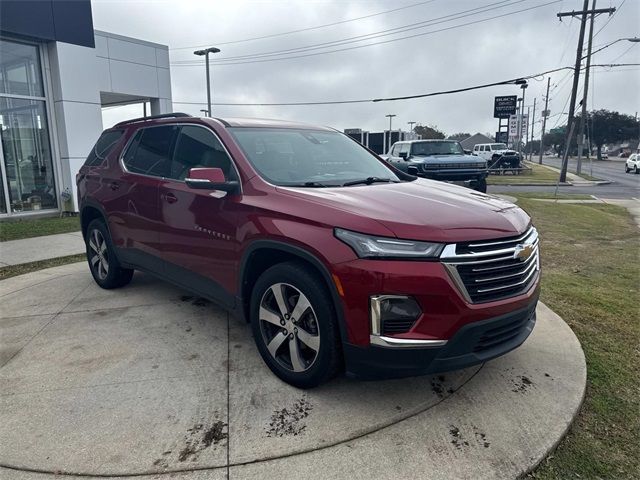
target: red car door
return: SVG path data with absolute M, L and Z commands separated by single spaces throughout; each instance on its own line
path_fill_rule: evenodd
M 104 204 L 109 213 L 110 225 L 113 240 L 123 261 L 161 273 L 162 269 L 160 241 L 159 187 L 162 180 L 169 170 L 173 148 L 179 128 L 174 125 L 146 127 L 138 130 L 126 149 L 121 161 L 117 167 L 121 171 L 118 178 L 114 178 L 108 188 L 113 192 L 110 200 Z
M 188 287 L 200 292 L 204 295 L 217 297 L 222 303 L 232 304 L 236 287 L 237 251 L 236 230 L 240 195 L 217 191 L 192 189 L 183 182 L 192 167 L 216 167 L 222 169 L 227 179 L 237 179 L 237 172 L 229 155 L 212 130 L 201 125 L 183 125 L 179 133 L 169 173 L 159 186 L 161 237 L 160 246 L 163 258 L 166 262 L 167 275 Z

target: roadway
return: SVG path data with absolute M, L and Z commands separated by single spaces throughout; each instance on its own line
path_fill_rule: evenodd
M 583 161 L 582 174 L 590 174 L 594 177 L 612 182 L 606 185 L 564 186 L 559 187 L 559 193 L 568 194 L 584 194 L 595 195 L 602 198 L 629 199 L 640 197 L 640 175 L 626 174 L 624 170 L 624 159 L 615 159 L 611 160 L 601 161 L 594 160 L 591 167 L 588 160 Z M 497 185 L 489 187 L 489 192 L 552 192 L 556 190 L 554 186 L 535 187 L 531 186 L 508 186 Z M 554 157 L 543 157 L 543 163 L 560 169 L 561 159 Z M 569 159 L 569 172 L 576 172 L 576 159 Z

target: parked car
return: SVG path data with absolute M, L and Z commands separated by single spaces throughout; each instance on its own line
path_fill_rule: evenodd
M 625 163 L 625 173 L 633 172 L 636 174 L 640 174 L 640 153 L 634 153 L 629 156 Z
M 486 177 L 487 173 L 487 165 L 486 161 L 465 153 L 459 142 L 454 140 L 413 140 L 396 142 L 390 150 L 389 155 L 381 156 L 395 167 L 407 173 L 425 178 L 444 181 L 455 181 L 464 183 L 474 189 L 485 193 L 487 189 Z
M 600 158 L 603 160 L 608 160 L 609 157 L 607 152 L 601 152 L 601 154 Z
M 539 290 L 538 234 L 528 215 L 514 204 L 469 189 L 412 176 L 392 166 L 349 137 L 331 128 L 268 120 L 197 118 L 179 113 L 124 121 L 105 131 L 77 175 L 80 215 L 89 268 L 96 283 L 105 290 L 126 286 L 136 270 L 145 271 L 214 301 L 250 324 L 259 353 L 275 376 L 302 389 L 316 386 L 342 371 L 365 378 L 394 377 L 447 371 L 485 362 L 518 347 L 533 330 Z
M 512 169 L 519 168 L 521 159 L 519 154 L 514 150 L 508 149 L 507 145 L 503 143 L 492 143 L 490 144 L 478 144 L 474 146 L 473 154 L 487 161 L 489 169 L 507 168 Z

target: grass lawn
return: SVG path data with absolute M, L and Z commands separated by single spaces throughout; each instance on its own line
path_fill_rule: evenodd
M 556 195 L 552 192 L 505 192 L 505 195 L 517 196 L 519 198 L 527 199 L 531 198 L 536 199 L 549 199 L 572 200 L 591 200 L 594 198 L 590 195 L 586 194 L 566 194 L 560 193 Z
M 0 267 L 0 280 L 3 280 L 12 277 L 48 268 L 87 260 L 85 254 L 79 254 L 77 255 L 73 255 L 28 263 L 12 266 Z
M 28 219 L 24 219 L 5 221 L 0 222 L 0 242 L 4 241 L 20 239 L 62 233 L 75 232 L 80 230 L 80 221 L 79 217 L 48 217 L 50 218 Z
M 505 174 L 507 175 L 490 175 L 486 178 L 489 185 L 500 185 L 509 184 L 513 185 L 522 184 L 537 183 L 542 184 L 555 185 L 558 179 L 558 174 L 542 166 L 535 164 L 526 164 L 533 169 L 530 174 L 523 173 L 519 175 Z
M 599 204 L 561 204 L 538 202 L 518 194 L 520 206 L 529 212 L 541 234 L 541 245 L 543 272 L 541 299 L 566 320 L 578 337 L 585 352 L 588 370 L 586 398 L 580 413 L 567 436 L 558 447 L 529 477 L 538 479 L 636 479 L 640 470 L 640 404 L 638 387 L 640 383 L 640 361 L 638 347 L 640 340 L 640 236 L 628 212 L 621 207 Z

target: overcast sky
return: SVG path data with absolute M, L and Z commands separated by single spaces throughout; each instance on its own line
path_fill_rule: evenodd
M 296 56 L 342 49 L 412 36 L 412 38 L 337 52 L 276 61 L 213 66 L 214 116 L 237 116 L 288 119 L 333 126 L 378 131 L 388 127 L 387 114 L 396 114 L 393 128 L 407 128 L 407 121 L 436 126 L 448 134 L 459 132 L 496 132 L 497 120 L 493 119 L 493 96 L 521 93 L 517 86 L 502 86 L 432 98 L 379 103 L 320 106 L 215 106 L 215 103 L 313 102 L 411 95 L 491 83 L 574 64 L 580 22 L 576 19 L 559 22 L 556 13 L 580 9 L 584 0 L 563 0 L 544 6 L 551 0 L 440 0 L 274 1 L 210 0 L 206 1 L 92 0 L 94 28 L 168 45 L 170 49 L 173 109 L 197 115 L 204 105 L 191 105 L 178 102 L 206 102 L 204 64 L 184 66 L 181 62 L 201 59 L 193 55 L 194 46 L 217 46 L 223 51 L 212 57 L 218 62 L 226 58 L 300 48 L 398 28 L 412 28 L 355 43 L 342 43 L 296 52 Z M 587 108 L 605 108 L 633 115 L 640 109 L 640 67 L 593 68 Z M 620 38 L 640 36 L 640 0 L 599 0 L 597 6 L 621 8 L 612 18 L 601 14 L 595 24 L 594 50 Z M 548 129 L 566 122 L 566 107 L 571 87 L 570 71 L 552 73 Z M 622 41 L 594 55 L 593 63 L 640 63 L 640 44 Z M 142 114 L 141 106 L 130 106 L 104 110 L 105 129 L 116 121 Z M 526 95 L 526 105 L 543 102 L 546 76 L 531 80 Z M 248 41 L 237 41 L 335 23 L 344 22 L 333 26 Z M 538 6 L 532 10 L 496 18 L 492 17 Z M 458 25 L 490 19 L 466 26 Z

